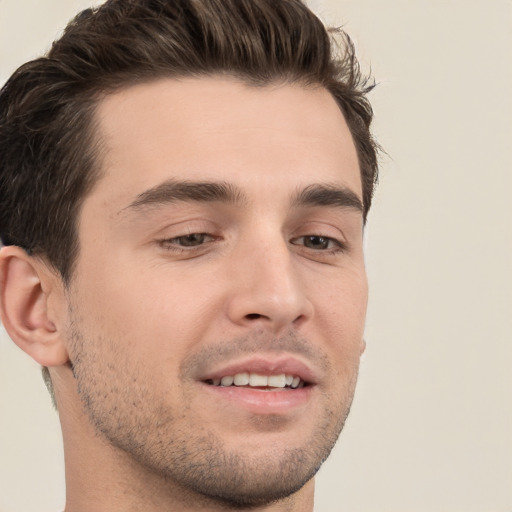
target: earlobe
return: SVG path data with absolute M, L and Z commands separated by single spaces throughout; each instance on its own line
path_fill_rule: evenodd
M 67 352 L 63 338 L 55 320 L 49 315 L 48 308 L 49 295 L 54 291 L 50 281 L 58 279 L 49 273 L 40 260 L 28 255 L 22 248 L 14 246 L 7 246 L 0 249 L 0 313 L 2 322 L 8 334 L 16 344 L 42 366 L 54 366 L 65 364 L 68 360 Z

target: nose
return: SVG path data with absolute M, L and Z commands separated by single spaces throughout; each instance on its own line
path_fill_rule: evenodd
M 303 280 L 287 244 L 281 237 L 277 238 L 271 243 L 267 238 L 267 243 L 252 244 L 238 252 L 237 258 L 233 263 L 230 270 L 230 296 L 228 302 L 228 315 L 232 323 L 248 327 L 259 326 L 270 330 L 275 333 L 284 332 L 292 327 L 296 328 L 313 316 L 313 305 L 308 296 Z

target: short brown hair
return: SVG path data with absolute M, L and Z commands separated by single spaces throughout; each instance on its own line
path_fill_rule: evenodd
M 0 92 L 0 235 L 5 245 L 17 245 L 32 253 L 42 256 L 59 271 L 65 282 L 69 280 L 79 247 L 75 224 L 81 203 L 100 175 L 98 140 L 94 136 L 94 109 L 99 99 L 104 95 L 132 84 L 164 77 L 201 76 L 225 73 L 257 86 L 280 81 L 323 86 L 332 94 L 344 115 L 353 137 L 360 163 L 365 220 L 370 206 L 377 175 L 377 149 L 370 132 L 372 110 L 366 95 L 374 85 L 361 75 L 350 39 L 339 29 L 328 31 L 314 14 L 299 0 L 109 0 L 99 8 L 85 10 L 70 22 L 62 37 L 55 42 L 46 56 L 27 63 L 16 71 Z

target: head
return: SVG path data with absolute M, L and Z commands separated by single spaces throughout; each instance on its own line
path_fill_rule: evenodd
M 68 374 L 55 370 L 60 381 L 72 378 L 89 422 L 115 449 L 130 454 L 137 463 L 192 491 L 233 503 L 266 503 L 290 494 L 309 481 L 332 448 L 350 407 L 361 349 L 366 299 L 366 284 L 360 239 L 377 176 L 376 149 L 370 133 L 372 112 L 365 95 L 371 87 L 360 74 L 351 43 L 341 31 L 328 31 L 299 0 L 246 0 L 111 0 L 76 17 L 46 56 L 21 66 L 0 93 L 0 232 L 4 245 L 19 247 L 61 284 L 60 314 Z M 306 386 L 293 400 L 274 397 L 264 406 L 247 394 L 243 412 L 225 407 L 250 435 L 241 440 L 230 425 L 215 425 L 219 389 L 210 389 L 221 377 L 244 373 L 244 365 L 255 373 L 300 375 Z M 268 473 L 286 474 L 285 485 L 262 485 Z M 296 435 L 291 426 L 301 411 L 311 417 Z M 252 455 L 270 440 L 275 447 L 260 459 Z M 173 400 L 154 392 L 159 385 L 172 387 Z M 261 289 L 247 275 L 247 264 L 260 276 Z M 236 469 L 237 478 L 221 478 L 227 467 Z M 285 234 L 288 249 L 284 251 L 275 233 Z M 129 324 L 136 311 L 145 321 Z M 134 367 L 134 353 L 146 365 Z M 255 246 L 246 231 L 262 240 Z M 156 345 L 141 343 L 145 336 L 155 340 Z M 204 403 L 203 386 L 213 399 Z M 258 247 L 267 247 L 254 261 Z M 138 246 L 125 245 L 138 237 Z M 348 176 L 336 176 L 341 167 Z M 9 301 L 3 293 L 3 311 Z M 335 213 L 343 209 L 343 221 Z
M 322 86 L 330 92 L 343 113 L 351 132 L 359 159 L 363 192 L 364 217 L 368 213 L 377 176 L 376 149 L 369 130 L 373 112 L 365 95 L 372 87 L 361 75 L 351 42 L 341 30 L 326 31 L 321 22 L 298 0 L 276 1 L 111 1 L 98 8 L 85 10 L 74 19 L 46 56 L 22 65 L 4 86 L 0 96 L 0 150 L 1 158 L 0 191 L 0 235 L 4 245 L 18 245 L 34 255 L 40 255 L 68 281 L 79 249 L 76 221 L 83 199 L 101 175 L 101 141 L 95 137 L 95 109 L 101 98 L 125 87 L 166 77 L 198 77 L 216 74 L 229 75 L 256 87 L 283 82 Z

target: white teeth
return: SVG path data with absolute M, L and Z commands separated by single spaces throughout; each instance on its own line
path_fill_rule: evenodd
M 220 382 L 222 386 L 230 386 L 232 385 L 234 381 L 234 377 L 232 376 L 224 376 L 226 377 L 222 377 L 221 382 Z
M 268 376 L 268 385 L 272 387 L 284 388 L 286 385 L 286 376 L 285 374 L 282 374 L 278 375 Z
M 251 373 L 249 379 L 249 385 L 253 387 L 267 387 L 269 384 L 269 378 L 266 376 L 253 373 Z
M 221 378 L 215 378 L 211 380 L 211 383 L 216 386 L 240 386 L 263 387 L 282 388 L 289 387 L 293 389 L 303 387 L 304 383 L 299 377 L 291 375 L 284 374 L 270 375 L 270 376 L 254 373 L 243 372 L 236 374 L 233 376 L 225 376 Z
M 244 386 L 249 384 L 249 374 L 247 373 L 239 373 L 241 374 L 236 374 L 234 377 L 234 384 L 237 386 Z

